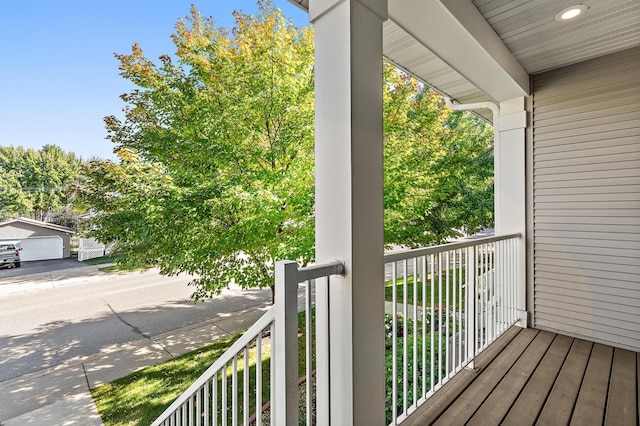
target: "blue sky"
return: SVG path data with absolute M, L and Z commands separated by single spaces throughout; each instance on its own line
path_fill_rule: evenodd
M 233 27 L 232 10 L 239 10 L 253 14 L 257 9 L 256 0 L 46 0 L 0 0 L 0 16 L 2 23 L 2 51 L 0 55 L 0 146 L 21 146 L 38 149 L 46 144 L 55 144 L 86 159 L 96 156 L 113 159 L 113 144 L 105 139 L 103 117 L 109 115 L 120 116 L 124 104 L 118 97 L 132 88 L 131 84 L 119 76 L 118 64 L 113 53 L 129 53 L 132 43 L 139 43 L 147 57 L 155 61 L 162 54 L 172 54 L 174 51 L 170 36 L 178 19 L 188 15 L 192 2 L 204 16 L 213 16 L 218 26 Z M 286 0 L 272 0 L 297 26 L 308 25 L 308 15 Z

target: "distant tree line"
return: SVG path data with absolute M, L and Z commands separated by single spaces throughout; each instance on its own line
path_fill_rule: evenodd
M 74 206 L 75 186 L 82 160 L 73 153 L 66 152 L 56 145 L 46 145 L 39 149 L 26 149 L 20 146 L 0 146 L 0 220 L 18 217 L 25 217 L 37 220 L 47 221 L 77 229 L 77 215 Z

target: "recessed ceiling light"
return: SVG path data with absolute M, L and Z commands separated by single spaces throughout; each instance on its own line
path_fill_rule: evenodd
M 589 8 L 585 5 L 576 5 L 567 8 L 558 13 L 555 17 L 555 20 L 561 22 L 567 21 L 573 19 L 582 14 Z

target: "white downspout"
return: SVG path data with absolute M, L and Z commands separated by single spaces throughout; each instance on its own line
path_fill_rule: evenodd
M 496 104 L 492 102 L 483 102 L 463 104 L 454 104 L 449 97 L 445 97 L 445 103 L 452 111 L 463 111 L 481 109 L 488 109 L 492 111 L 493 116 L 494 138 L 494 164 L 499 164 L 499 137 L 500 133 L 499 124 L 500 107 Z M 500 205 L 500 197 L 496 196 L 495 198 L 494 215 L 496 226 L 496 232 L 498 232 L 498 228 L 499 212 L 501 212 Z M 494 193 L 499 193 L 500 189 L 499 187 L 500 181 L 496 179 Z
M 479 109 L 490 109 L 493 114 L 494 138 L 497 137 L 498 132 L 497 129 L 497 123 L 500 111 L 499 106 L 492 102 L 484 102 L 464 104 L 453 104 L 452 100 L 448 97 L 445 97 L 445 101 L 447 106 L 452 110 L 457 111 L 463 111 Z
M 494 137 L 494 163 L 496 168 L 495 175 L 495 215 L 496 233 L 505 231 L 502 226 L 503 214 L 503 210 L 502 206 L 504 191 L 509 191 L 508 184 L 506 189 L 502 187 L 504 183 L 503 177 L 497 176 L 504 174 L 500 171 L 503 166 L 501 159 L 501 152 L 503 151 L 499 143 L 500 137 L 500 126 L 499 122 L 501 109 L 498 105 L 492 102 L 484 102 L 464 104 L 453 104 L 450 98 L 445 97 L 446 106 L 455 111 L 461 111 L 481 109 L 488 109 L 492 111 L 493 115 Z M 517 293 L 522 294 L 517 296 L 517 306 L 519 321 L 518 325 L 522 327 L 526 328 L 528 315 L 526 311 L 525 287 L 526 279 L 523 275 L 517 286 Z M 524 252 L 525 254 L 524 239 L 518 244 L 520 245 L 517 263 L 520 270 L 524 271 L 525 267 Z M 525 235 L 525 225 L 518 231 Z M 509 198 L 513 199 L 514 194 L 510 191 Z M 526 117 L 522 117 L 522 123 L 526 123 Z M 513 201 L 505 203 L 512 207 Z M 512 226 L 509 226 L 509 232 L 513 232 Z M 507 138 L 509 142 L 513 142 L 511 139 Z M 503 129 L 506 131 L 512 129 Z M 524 124 L 520 127 L 524 128 Z

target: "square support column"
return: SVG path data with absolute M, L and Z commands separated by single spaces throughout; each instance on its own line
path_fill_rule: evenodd
M 515 284 L 517 309 L 520 320 L 518 326 L 527 327 L 526 293 L 526 187 L 525 178 L 526 169 L 525 152 L 525 132 L 527 124 L 527 116 L 524 97 L 519 97 L 500 103 L 500 116 L 496 117 L 498 132 L 496 138 L 494 162 L 495 178 L 495 222 L 497 235 L 519 233 L 524 237 L 518 241 L 517 278 Z
M 333 278 L 327 291 L 317 289 L 318 304 L 329 303 L 329 373 L 330 390 L 327 402 L 322 390 L 318 389 L 318 414 L 329 416 L 329 425 L 383 425 L 385 421 L 384 319 L 383 199 L 382 48 L 382 23 L 387 17 L 387 0 L 310 0 L 310 19 L 315 28 L 316 194 L 316 262 L 339 260 L 346 262 L 345 278 Z

